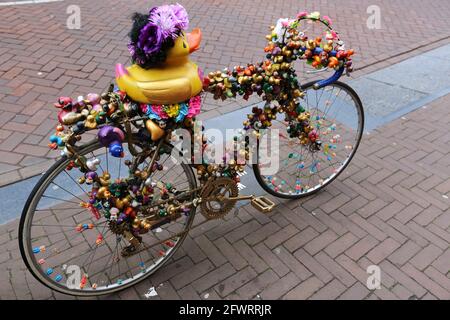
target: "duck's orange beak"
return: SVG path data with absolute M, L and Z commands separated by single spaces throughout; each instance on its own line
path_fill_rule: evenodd
M 198 28 L 196 28 L 192 30 L 192 32 L 186 34 L 187 40 L 189 47 L 189 53 L 191 53 L 199 49 L 202 36 L 202 33 L 200 29 Z

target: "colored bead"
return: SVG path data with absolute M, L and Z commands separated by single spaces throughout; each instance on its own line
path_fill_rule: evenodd
M 175 246 L 175 243 L 172 241 L 169 240 L 164 243 L 169 247 L 172 248 Z
M 81 288 L 79 289 L 83 289 L 85 286 L 87 282 L 87 277 L 88 279 L 87 275 L 83 275 L 81 279 L 79 287 Z
M 98 245 L 102 244 L 103 240 L 103 236 L 100 234 L 99 236 L 98 234 L 96 241 L 96 245 Z

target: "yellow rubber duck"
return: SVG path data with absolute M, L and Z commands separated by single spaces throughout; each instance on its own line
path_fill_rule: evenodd
M 189 54 L 198 49 L 200 45 L 202 35 L 201 30 L 197 28 L 190 33 L 186 34 L 182 32 L 179 37 L 175 39 L 173 47 L 168 50 L 166 60 L 162 66 L 148 69 L 144 69 L 136 64 L 131 65 L 127 68 L 120 64 L 116 64 L 116 81 L 120 90 L 125 92 L 134 100 L 140 103 L 162 105 L 173 104 L 185 101 L 200 93 L 202 89 L 202 81 L 198 66 L 189 60 Z

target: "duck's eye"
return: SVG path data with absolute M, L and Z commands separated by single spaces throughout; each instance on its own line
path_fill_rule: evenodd
M 183 48 L 187 48 L 187 46 L 185 42 L 183 40 Z

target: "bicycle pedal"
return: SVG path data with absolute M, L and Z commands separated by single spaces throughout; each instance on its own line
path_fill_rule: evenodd
M 267 213 L 271 212 L 274 208 L 275 207 L 275 203 L 269 199 L 264 196 L 259 196 L 261 197 L 254 197 L 251 201 L 252 206 L 259 211 L 263 213 Z

